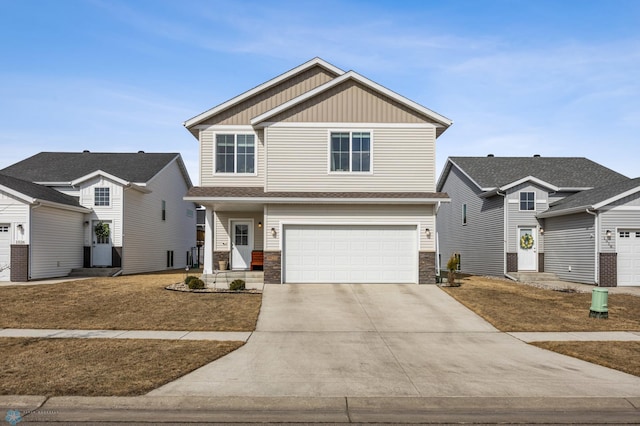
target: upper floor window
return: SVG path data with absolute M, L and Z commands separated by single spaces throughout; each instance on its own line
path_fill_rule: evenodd
M 520 211 L 535 211 L 535 192 L 520 192 Z
M 465 225 L 467 224 L 467 204 L 463 204 L 462 207 L 462 224 Z
M 255 145 L 255 135 L 249 134 L 216 134 L 215 149 L 215 173 L 255 173 L 256 164 Z
M 94 206 L 110 206 L 110 188 L 106 187 L 95 187 L 94 190 Z
M 330 171 L 335 172 L 371 172 L 371 136 L 370 132 L 331 132 L 330 139 Z
M 163 200 L 161 202 L 161 217 L 162 221 L 165 221 L 166 219 L 166 202 L 167 201 Z

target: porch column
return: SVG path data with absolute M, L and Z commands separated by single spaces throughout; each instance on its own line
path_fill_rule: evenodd
M 205 206 L 205 221 L 204 244 L 203 243 L 204 256 L 203 275 L 208 275 L 213 274 L 213 229 L 213 216 L 214 212 L 209 207 Z

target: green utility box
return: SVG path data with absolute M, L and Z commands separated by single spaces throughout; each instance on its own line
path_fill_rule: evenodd
M 608 318 L 608 290 L 605 288 L 594 288 L 592 291 L 592 300 L 590 310 L 590 317 L 595 318 Z

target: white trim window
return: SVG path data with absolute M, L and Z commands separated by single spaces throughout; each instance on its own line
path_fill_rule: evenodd
M 231 133 L 227 134 L 215 134 L 215 152 L 214 156 L 215 162 L 215 173 L 252 174 L 256 174 L 256 139 L 254 134 L 236 134 Z
M 355 131 L 331 131 L 329 141 L 329 171 L 336 173 L 354 172 L 355 173 L 370 173 L 372 169 L 371 164 L 372 141 L 371 132 Z
M 110 187 L 94 187 L 94 206 L 110 206 Z
M 535 192 L 523 191 L 519 193 L 520 197 L 519 210 L 522 211 L 535 211 Z

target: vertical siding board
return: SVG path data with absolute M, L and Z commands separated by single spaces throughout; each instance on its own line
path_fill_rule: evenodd
M 502 276 L 504 272 L 504 200 L 502 196 L 495 196 L 488 199 L 479 198 L 478 195 L 481 191 L 465 176 L 454 166 L 441 190 L 449 195 L 451 202 L 442 204 L 437 216 L 437 230 L 439 238 L 442 269 L 446 268 L 446 262 L 453 253 L 461 253 L 462 272 L 481 275 Z M 462 206 L 467 203 L 467 225 L 462 224 Z
M 545 219 L 545 271 L 555 273 L 563 280 L 590 284 L 594 284 L 595 258 L 594 216 L 584 213 L 555 217 Z
M 349 129 L 355 131 L 360 130 L 371 131 L 373 142 L 373 173 L 329 174 L 328 140 L 330 130 L 344 130 L 331 127 L 302 128 L 298 127 L 271 127 L 269 131 L 267 162 L 266 167 L 268 174 L 266 191 L 311 191 L 344 192 L 348 191 L 397 192 L 417 191 L 422 192 L 435 191 L 435 129 L 430 127 L 424 128 L 380 128 L 370 129 L 366 127 Z

